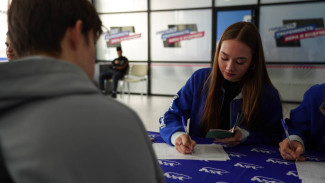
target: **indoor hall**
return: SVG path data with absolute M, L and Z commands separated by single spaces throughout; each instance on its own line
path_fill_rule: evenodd
M 325 79 L 325 0 L 87 0 L 95 9 L 95 17 L 100 19 L 102 31 L 94 44 L 85 45 L 83 41 L 75 42 L 80 46 L 70 50 L 68 55 L 78 53 L 79 61 L 85 61 L 89 55 L 94 63 L 94 77 L 88 64 L 79 64 L 89 78 L 85 77 L 79 68 L 57 60 L 49 62 L 65 71 L 71 70 L 75 77 L 57 77 L 63 74 L 53 75 L 42 72 L 42 77 L 35 77 L 24 82 L 14 78 L 11 74 L 21 75 L 16 70 L 29 70 L 32 74 L 46 64 L 37 61 L 32 66 L 25 62 L 15 62 L 17 58 L 10 57 L 13 48 L 8 39 L 8 26 L 16 24 L 7 24 L 11 1 L 18 1 L 22 4 L 32 0 L 0 0 L 0 42 L 5 43 L 0 45 L 0 74 L 0 94 L 8 95 L 0 98 L 0 106 L 9 104 L 8 110 L 1 110 L 0 121 L 0 173 L 4 167 L 17 182 L 46 182 L 40 180 L 51 180 L 55 182 L 164 182 L 168 183 L 183 182 L 187 183 L 246 182 L 325 182 L 325 139 L 323 131 L 325 127 L 325 99 L 323 90 Z M 176 115 L 169 111 L 168 123 L 160 118 L 169 108 L 177 92 L 184 87 L 183 94 L 192 94 L 191 86 L 201 86 L 203 80 L 193 80 L 206 68 L 214 68 L 222 60 L 227 61 L 228 52 L 247 47 L 251 50 L 233 60 L 239 65 L 244 64 L 237 61 L 251 56 L 262 63 L 262 68 L 252 63 L 246 71 L 253 74 L 258 68 L 264 70 L 252 80 L 257 81 L 267 75 L 274 86 L 262 91 L 266 94 L 259 111 L 251 108 L 255 103 L 250 101 L 260 97 L 253 86 L 246 94 L 254 92 L 245 108 L 264 120 L 242 120 L 242 113 L 248 117 L 257 117 L 243 112 L 241 93 L 243 87 L 239 81 L 247 81 L 246 74 L 233 80 L 231 71 L 223 75 L 223 82 L 217 95 L 224 91 L 225 104 L 210 95 L 211 103 L 207 108 L 211 111 L 199 120 L 196 114 L 204 98 L 198 95 L 182 100 L 186 106 L 184 111 L 178 110 Z M 251 26 L 255 36 L 243 36 L 262 43 L 252 49 L 245 38 L 240 41 L 235 39 L 223 40 L 223 34 L 234 24 Z M 51 23 L 47 20 L 56 16 L 40 16 L 47 19 L 41 27 L 41 32 L 56 28 L 61 20 L 70 20 L 65 17 Z M 44 1 L 36 0 L 22 8 L 17 15 L 30 11 L 27 7 L 42 3 L 44 8 L 53 8 Z M 218 53 L 215 59 L 219 44 L 229 45 L 229 41 L 237 45 Z M 43 89 L 52 95 L 60 94 L 46 102 Z M 32 94 L 31 100 L 17 102 L 22 96 Z M 62 98 L 61 92 L 67 89 L 76 89 Z M 111 71 L 123 66 L 117 78 Z M 193 120 L 188 118 L 188 106 L 192 107 Z M 63 4 L 71 0 L 46 0 L 52 3 L 59 2 Z M 294 149 L 299 156 L 295 159 L 289 152 Z M 81 22 L 75 22 L 72 28 L 81 28 Z M 32 11 L 30 21 L 39 18 Z M 38 59 L 49 61 L 50 54 Z M 5 70 L 11 64 L 21 66 Z M 72 15 L 78 11 L 69 11 L 66 16 Z M 61 8 L 57 16 L 68 9 Z M 87 5 L 79 14 L 86 13 Z M 132 110 L 138 115 L 141 121 L 136 118 Z M 67 10 L 79 7 L 75 4 Z M 27 38 L 32 41 L 37 36 Z M 188 105 L 193 100 L 196 105 Z M 31 10 L 38 12 L 40 7 Z M 152 178 L 158 181 L 145 181 Z M 45 43 L 51 45 L 55 40 Z M 13 84 L 7 81 L 19 81 Z M 231 107 L 231 101 L 237 104 Z M 53 67 L 46 67 L 48 72 Z M 43 106 L 38 102 L 44 100 Z M 275 94 L 277 89 L 280 97 Z

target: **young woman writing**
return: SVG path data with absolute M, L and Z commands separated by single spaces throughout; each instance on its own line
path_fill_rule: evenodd
M 191 153 L 196 143 L 184 132 L 184 128 L 182 124 L 182 117 L 186 120 L 190 117 L 189 135 L 195 137 L 204 137 L 210 129 L 220 129 L 231 130 L 236 120 L 238 114 L 242 114 L 242 119 L 235 131 L 234 136 L 223 139 L 215 139 L 216 142 L 222 142 L 232 145 L 236 145 L 240 143 L 247 143 L 275 145 L 280 141 L 283 130 L 281 125 L 282 111 L 281 102 L 277 91 L 273 86 L 267 73 L 263 49 L 259 32 L 254 24 L 246 22 L 238 22 L 228 27 L 219 40 L 212 68 L 207 68 L 201 69 L 195 72 L 177 94 L 167 112 L 159 119 L 160 125 L 160 134 L 165 141 L 176 148 L 180 153 Z

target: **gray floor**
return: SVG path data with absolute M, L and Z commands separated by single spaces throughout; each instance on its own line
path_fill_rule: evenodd
M 125 104 L 131 108 L 138 113 L 138 114 L 142 120 L 147 131 L 153 131 L 158 132 L 159 130 L 159 123 L 158 121 L 159 117 L 163 115 L 170 105 L 172 101 L 173 97 L 153 96 L 149 96 L 143 95 L 145 96 L 135 95 L 129 95 L 125 94 L 124 96 L 120 95 L 117 95 L 117 100 Z M 290 110 L 298 106 L 298 104 L 290 104 L 284 103 L 283 106 L 283 114 L 285 118 L 289 117 Z

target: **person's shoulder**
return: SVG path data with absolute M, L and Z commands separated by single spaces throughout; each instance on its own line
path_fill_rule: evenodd
M 213 68 L 202 68 L 197 70 L 191 75 L 193 76 L 204 77 L 205 76 L 206 77 L 211 73 L 212 69 Z
M 323 100 L 325 93 L 325 83 L 321 84 L 316 84 L 312 86 L 305 92 L 304 97 L 305 101 L 308 98 L 313 98 L 317 100 L 323 101 Z
M 274 97 L 279 100 L 280 100 L 280 96 L 278 90 L 270 83 L 264 83 L 262 87 L 262 95 L 266 96 L 266 98 L 274 99 Z
M 325 88 L 325 83 L 321 84 L 316 84 L 310 87 L 306 92 L 307 93 L 317 93 L 321 91 L 322 92 L 324 92 Z
M 273 92 L 278 93 L 278 90 L 270 83 L 263 83 L 263 86 L 262 87 L 264 91 Z

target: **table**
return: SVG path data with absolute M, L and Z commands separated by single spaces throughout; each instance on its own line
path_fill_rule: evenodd
M 270 183 L 301 182 L 298 176 L 298 173 L 296 169 L 295 162 L 283 160 L 279 152 L 278 147 L 265 146 L 261 145 L 242 145 L 231 147 L 224 145 L 224 149 L 228 154 L 231 160 L 225 161 L 211 161 L 189 160 L 177 160 L 157 159 L 164 172 L 166 183 L 184 182 L 189 183 L 216 183 L 237 182 L 244 183 L 242 182 Z M 305 156 L 308 161 L 316 161 L 325 162 L 325 153 L 313 152 L 308 152 Z M 148 132 L 149 137 L 154 138 L 154 143 L 165 143 L 157 132 Z M 213 143 L 213 140 L 201 138 L 192 138 L 199 144 L 206 144 Z

